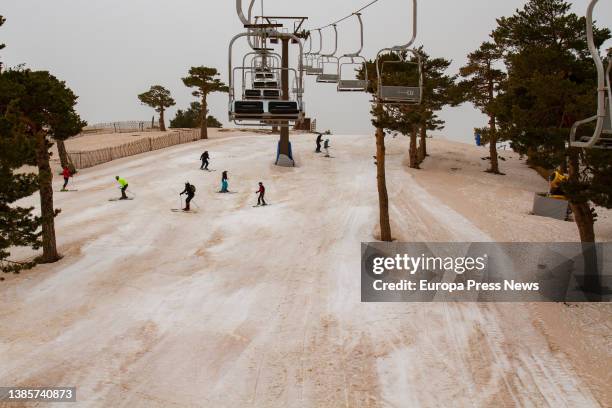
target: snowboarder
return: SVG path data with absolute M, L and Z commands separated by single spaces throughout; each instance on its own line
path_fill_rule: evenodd
M 316 153 L 321 153 L 321 149 L 322 137 L 323 137 L 322 133 L 318 133 L 318 135 L 316 141 Z
M 186 182 L 184 191 L 180 193 L 181 197 L 184 193 L 185 194 L 187 195 L 185 209 L 184 207 L 183 211 L 190 211 L 190 203 L 193 198 L 194 198 L 196 190 L 196 187 L 188 182 Z
M 119 184 L 121 186 L 119 187 L 121 190 L 121 195 L 122 195 L 120 199 L 123 200 L 129 199 L 128 198 L 126 194 L 126 191 L 128 187 L 128 184 L 126 180 L 117 176 L 115 178 Z
M 73 175 L 68 167 L 69 166 L 64 166 L 63 169 L 62 174 L 64 179 L 64 183 L 61 191 L 68 191 L 66 190 L 69 180 L 69 178 L 73 176 Z
M 326 139 L 324 143 L 325 155 L 325 157 L 330 157 L 329 152 L 330 143 L 329 139 Z
M 259 187 L 258 191 L 255 192 L 255 194 L 260 194 L 258 195 L 258 199 L 257 206 L 263 205 L 264 206 L 268 205 L 267 204 L 264 199 L 265 193 L 265 188 L 262 182 L 259 182 Z
M 201 155 L 200 159 L 202 162 L 202 166 L 201 164 L 200 170 L 208 170 L 209 163 L 209 159 L 210 157 L 208 151 L 206 151 Z
M 223 171 L 222 176 L 221 185 L 221 189 L 220 193 L 229 193 L 228 186 L 228 176 L 227 171 Z

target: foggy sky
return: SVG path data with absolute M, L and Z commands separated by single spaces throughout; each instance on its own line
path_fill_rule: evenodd
M 176 0 L 172 1 L 130 0 L 2 0 L 0 12 L 8 21 L 0 30 L 0 41 L 7 44 L 0 57 L 8 66 L 24 63 L 30 68 L 48 70 L 61 79 L 79 96 L 78 113 L 90 123 L 130 120 L 150 120 L 153 110 L 138 103 L 137 95 L 156 83 L 169 88 L 178 104 L 169 111 L 167 118 L 172 118 L 177 108 L 186 108 L 194 99 L 180 80 L 191 66 L 204 65 L 218 68 L 227 83 L 227 65 L 228 43 L 233 35 L 243 30 L 236 14 L 233 0 Z M 525 4 L 525 0 L 420 0 L 419 5 L 419 33 L 416 45 L 422 45 L 432 57 L 444 57 L 452 60 L 451 72 L 455 72 L 466 62 L 466 55 L 488 38 L 497 17 L 510 15 Z M 305 86 L 306 114 L 317 119 L 319 129 L 329 129 L 337 133 L 371 133 L 369 94 L 337 93 L 332 84 L 316 84 L 313 77 L 308 77 Z M 364 12 L 365 34 L 364 56 L 372 59 L 380 48 L 406 43 L 411 33 L 411 2 L 406 0 L 382 0 Z M 350 13 L 368 2 L 364 0 L 264 0 L 265 15 L 308 16 L 307 28 L 319 27 Z M 487 120 L 469 104 L 461 107 L 446 109 L 441 116 L 447 122 L 446 129 L 436 133 L 451 139 L 468 141 L 472 139 L 473 128 L 485 125 Z M 359 41 L 357 20 L 351 19 L 339 25 L 339 54 L 357 51 Z M 211 113 L 227 125 L 227 94 L 214 94 L 209 101 Z M 601 0 L 596 9 L 596 19 L 599 26 L 612 27 L 612 0 Z M 584 16 L 588 0 L 572 1 L 575 13 Z M 332 48 L 332 30 L 324 31 L 326 41 L 325 50 Z M 236 47 L 235 58 L 245 51 L 246 47 Z

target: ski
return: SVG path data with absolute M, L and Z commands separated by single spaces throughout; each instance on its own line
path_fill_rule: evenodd
M 265 205 L 254 205 L 253 208 L 262 207 L 267 207 L 273 205 L 271 204 L 267 204 Z
M 197 211 L 193 210 L 186 211 L 182 209 L 171 209 L 172 212 L 181 213 L 190 213 L 194 214 L 198 213 Z
M 77 192 L 80 190 L 74 189 L 68 189 L 64 190 L 58 190 L 55 192 Z
M 110 199 L 108 200 L 112 202 L 119 201 L 134 200 L 134 198 L 128 197 L 127 199 L 123 199 L 117 198 Z

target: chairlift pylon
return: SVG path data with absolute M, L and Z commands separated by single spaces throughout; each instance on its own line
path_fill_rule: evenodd
M 595 116 L 576 122 L 572 127 L 570 134 L 570 146 L 584 148 L 593 148 L 612 149 L 612 88 L 610 78 L 610 73 L 612 65 L 612 52 L 608 49 L 607 68 L 604 68 L 604 63 L 594 42 L 593 25 L 593 13 L 598 0 L 592 0 L 587 8 L 586 23 L 587 41 L 589 49 L 596 66 L 597 74 L 597 113 Z M 577 132 L 580 125 L 595 122 L 595 129 L 592 135 L 588 136 L 577 137 Z
M 412 0 L 413 6 L 413 33 L 410 41 L 406 44 L 383 49 L 379 51 L 376 58 L 377 80 L 377 102 L 384 104 L 399 104 L 403 105 L 420 104 L 422 100 L 423 81 L 422 68 L 422 59 L 419 52 L 410 48 L 416 39 L 417 35 L 417 0 Z M 413 64 L 417 65 L 419 79 L 419 83 L 412 86 L 400 85 L 386 85 L 384 81 L 384 68 L 385 64 Z M 411 52 L 416 58 L 416 62 L 401 61 L 403 52 Z M 381 61 L 381 57 L 386 54 L 395 54 L 399 56 L 398 61 Z
M 353 13 L 358 19 L 360 27 L 360 47 L 357 52 L 350 54 L 346 54 L 339 58 L 338 67 L 338 84 L 337 88 L 338 92 L 366 92 L 368 87 L 368 80 L 367 61 L 361 54 L 364 44 L 364 30 L 363 21 L 360 13 Z M 361 65 L 364 67 L 365 80 L 353 79 L 346 79 L 342 74 L 342 66 Z

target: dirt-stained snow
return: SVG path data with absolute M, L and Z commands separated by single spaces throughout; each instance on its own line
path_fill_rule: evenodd
M 291 136 L 298 168 L 279 168 L 273 165 L 277 136 L 218 132 L 212 140 L 177 146 L 109 163 L 80 172 L 71 183 L 79 192 L 56 193 L 58 243 L 65 258 L 56 264 L 41 266 L 0 282 L 0 385 L 77 386 L 78 406 L 115 407 L 351 407 L 522 406 L 581 407 L 612 406 L 612 308 L 608 305 L 516 304 L 360 304 L 360 243 L 376 237 L 378 216 L 373 136 L 331 136 L 333 159 L 315 155 L 313 135 Z M 486 149 L 434 140 L 422 171 L 405 168 L 408 139 L 388 137 L 388 184 L 394 238 L 409 241 L 577 241 L 575 224 L 528 215 L 534 191 L 546 190 L 546 183 L 511 152 L 502 152 L 504 177 L 484 173 Z M 172 213 L 180 205 L 178 194 L 187 180 L 196 185 L 195 214 Z M 119 195 L 113 176 L 125 177 L 136 200 L 125 202 L 108 202 Z M 612 216 L 602 209 L 597 227 L 598 240 L 612 240 Z M 255 209 L 257 181 L 265 182 L 269 207 Z M 198 159 L 203 150 L 210 150 L 214 172 L 201 172 Z M 222 170 L 228 170 L 231 194 L 218 194 Z

